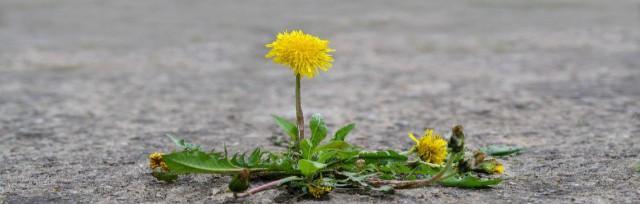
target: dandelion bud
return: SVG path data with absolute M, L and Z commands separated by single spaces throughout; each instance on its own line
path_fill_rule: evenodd
M 503 173 L 504 169 L 504 167 L 501 163 L 494 159 L 490 159 L 482 162 L 477 165 L 476 170 L 477 171 L 485 173 L 494 174 L 499 174 Z
M 476 151 L 473 156 L 474 158 L 475 163 L 473 164 L 477 165 L 481 163 L 485 160 L 486 156 L 486 154 L 484 152 L 480 151 Z
M 240 173 L 234 176 L 229 184 L 229 188 L 232 192 L 236 193 L 243 192 L 247 189 L 249 188 L 249 170 L 247 169 L 243 169 Z
M 366 163 L 365 160 L 361 159 L 357 159 L 355 165 L 356 163 L 356 168 L 359 170 L 363 170 L 365 166 Z
M 472 170 L 472 167 L 470 159 L 466 158 L 460 160 L 458 164 L 458 171 L 461 172 L 467 172 Z
M 463 127 L 460 125 L 458 125 L 452 128 L 452 134 L 449 141 L 448 146 L 452 151 L 454 153 L 460 152 L 464 150 L 464 138 Z

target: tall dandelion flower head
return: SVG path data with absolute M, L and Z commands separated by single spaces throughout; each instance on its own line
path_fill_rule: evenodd
M 414 133 L 409 133 L 409 137 L 416 142 L 416 149 L 418 155 L 423 161 L 436 164 L 442 164 L 446 158 L 447 154 L 447 141 L 442 138 L 438 133 L 434 133 L 433 129 L 428 129 L 420 139 L 418 139 L 412 134 Z
M 329 47 L 329 40 L 323 40 L 313 35 L 307 34 L 300 30 L 295 30 L 290 32 L 286 31 L 278 34 L 275 41 L 265 45 L 267 48 L 271 48 L 269 52 L 264 56 L 267 58 L 271 58 L 276 63 L 287 66 L 293 70 L 294 74 L 312 78 L 318 73 L 318 69 L 325 71 L 328 71 L 332 67 L 333 58 L 329 53 L 336 51 Z

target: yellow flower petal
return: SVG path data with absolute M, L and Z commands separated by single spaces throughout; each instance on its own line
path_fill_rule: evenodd
M 502 174 L 504 171 L 504 166 L 500 163 L 498 163 L 494 168 L 494 173 L 498 174 Z
M 297 75 L 299 74 L 312 79 L 318 71 L 316 70 L 328 71 L 332 65 L 333 57 L 328 53 L 336 51 L 329 47 L 329 40 L 323 40 L 315 36 L 307 34 L 300 30 L 296 30 L 289 32 L 284 32 L 277 35 L 276 40 L 264 46 L 272 49 L 264 56 L 267 58 L 271 58 L 276 63 L 288 66 Z
M 408 133 L 408 136 L 414 141 L 418 144 L 419 144 L 419 140 L 417 139 L 416 138 L 413 133 Z
M 329 186 L 321 186 L 309 185 L 308 183 L 307 188 L 310 194 L 316 198 L 319 198 L 325 195 L 333 190 L 333 188 Z
M 424 136 L 427 137 L 431 137 L 433 134 L 433 129 L 426 129 L 424 133 Z
M 447 141 L 442 138 L 439 134 L 435 133 L 432 129 L 427 129 L 424 134 L 423 137 L 418 140 L 414 138 L 412 132 L 409 136 L 417 142 L 416 148 L 416 152 L 421 159 L 426 162 L 437 164 L 442 164 L 446 158 L 447 154 Z
M 155 152 L 149 155 L 149 165 L 151 169 L 160 168 L 165 171 L 167 171 L 169 170 L 167 165 L 163 159 L 163 153 Z

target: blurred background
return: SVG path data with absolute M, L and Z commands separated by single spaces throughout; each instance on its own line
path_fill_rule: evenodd
M 271 42 L 279 31 L 298 29 L 328 39 L 335 50 L 335 63 L 331 70 L 303 83 L 303 107 L 306 115 L 322 113 L 332 129 L 352 121 L 358 125 L 350 141 L 369 149 L 406 148 L 412 143 L 405 133 L 431 127 L 445 133 L 456 124 L 463 124 L 469 136 L 467 143 L 477 147 L 489 144 L 506 144 L 526 147 L 529 153 L 505 160 L 508 182 L 490 191 L 431 188 L 401 192 L 388 199 L 410 203 L 427 199 L 443 202 L 562 202 L 629 202 L 640 199 L 639 182 L 629 166 L 639 159 L 640 147 L 640 2 L 628 0 L 605 1 L 583 0 L 338 1 L 285 0 L 281 1 L 121 0 L 0 0 L 0 169 L 0 202 L 169 202 L 224 201 L 225 178 L 188 177 L 172 185 L 158 183 L 148 174 L 146 155 L 154 151 L 170 151 L 173 147 L 163 134 L 173 133 L 208 148 L 221 149 L 224 143 L 238 152 L 261 146 L 277 151 L 271 141 L 285 138 L 271 119 L 271 113 L 294 119 L 293 77 L 290 71 L 265 59 L 265 44 Z M 370 202 L 376 199 L 354 195 L 333 194 L 331 202 Z M 271 202 L 275 194 L 257 196 L 257 201 Z

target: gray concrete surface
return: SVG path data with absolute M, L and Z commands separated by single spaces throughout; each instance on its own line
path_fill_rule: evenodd
M 322 202 L 466 203 L 637 203 L 640 199 L 640 176 L 631 168 L 640 158 L 640 1 L 555 0 L 376 1 L 198 1 L 0 0 L 0 203 L 51 203 L 228 202 L 231 196 L 225 189 L 228 178 L 204 176 L 183 177 L 173 184 L 160 183 L 148 174 L 146 155 L 154 151 L 170 151 L 174 148 L 162 134 L 171 132 L 209 148 L 222 149 L 223 143 L 242 152 L 260 146 L 277 151 L 268 138 L 282 135 L 270 119 L 270 113 L 294 118 L 293 79 L 289 71 L 264 59 L 265 47 L 278 31 L 297 28 L 329 39 L 336 50 L 334 68 L 314 79 L 303 81 L 303 102 L 307 116 L 315 112 L 325 115 L 331 128 L 352 121 L 359 125 L 349 140 L 369 149 L 406 148 L 412 143 L 405 133 L 431 126 L 443 131 L 456 124 L 464 124 L 469 135 L 468 144 L 477 147 L 489 144 L 510 144 L 529 148 L 525 154 L 503 160 L 506 165 L 506 182 L 492 189 L 473 190 L 439 187 L 400 191 L 386 198 L 337 193 Z M 244 201 L 251 202 L 274 202 L 281 192 L 274 189 Z

